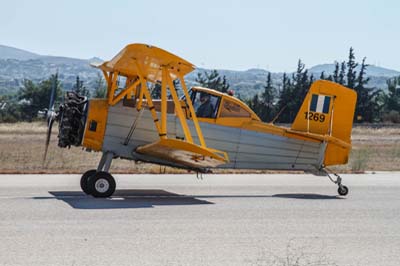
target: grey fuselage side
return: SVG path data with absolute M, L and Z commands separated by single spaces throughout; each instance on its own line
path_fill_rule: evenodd
M 320 167 L 323 161 L 326 145 L 319 143 L 294 139 L 281 136 L 253 131 L 237 128 L 218 125 L 210 123 L 200 122 L 200 126 L 207 146 L 227 153 L 231 162 L 221 165 L 217 168 L 248 169 L 287 170 L 313 170 Z M 117 157 L 140 161 L 151 162 L 178 167 L 186 168 L 161 159 L 137 153 L 136 152 L 137 147 L 155 142 L 159 140 L 158 133 L 149 110 L 145 109 L 140 116 L 136 108 L 123 106 L 122 101 L 114 106 L 109 106 L 106 128 L 102 150 L 105 152 L 112 152 Z M 184 136 L 178 117 L 173 114 L 167 114 L 167 126 L 168 138 L 183 138 Z M 195 143 L 200 144 L 192 120 L 187 120 Z M 127 138 L 134 122 L 136 126 L 130 138 Z

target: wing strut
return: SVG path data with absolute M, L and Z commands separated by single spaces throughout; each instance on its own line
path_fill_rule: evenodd
M 170 161 L 193 168 L 203 168 L 214 167 L 221 164 L 227 163 L 229 159 L 226 153 L 207 147 L 192 103 L 183 76 L 195 68 L 188 62 L 176 56 L 156 47 L 137 44 L 133 45 L 129 45 L 110 61 L 104 63 L 97 67 L 101 69 L 108 84 L 107 96 L 109 105 L 115 105 L 125 97 L 131 97 L 136 94 L 136 110 L 141 111 L 144 107 L 148 108 L 151 113 L 155 126 L 160 138 L 157 142 L 138 147 L 136 152 L 145 154 Z M 179 120 L 184 134 L 184 140 L 180 140 L 173 138 L 168 138 L 167 125 L 168 120 L 167 109 L 167 91 L 169 91 L 175 106 L 175 113 Z M 182 106 L 182 100 L 179 100 L 173 81 L 179 79 L 185 98 L 186 103 L 199 141 L 199 145 L 195 143 Z M 159 83 L 161 80 L 161 106 L 160 119 L 158 116 L 148 87 L 148 83 Z M 123 76 L 127 78 L 127 86 L 116 94 L 118 87 L 117 76 Z
M 187 100 L 186 104 L 188 105 L 200 144 L 200 146 L 194 143 L 193 138 L 184 113 L 169 71 L 168 66 L 162 66 L 161 103 L 161 125 L 160 125 L 145 79 L 141 74 L 139 63 L 136 67 L 138 69 L 139 77 L 141 81 L 141 89 L 146 99 L 149 108 L 153 116 L 154 121 L 160 137 L 160 141 L 146 145 L 137 148 L 137 152 L 142 153 L 169 160 L 192 167 L 214 167 L 229 161 L 227 153 L 208 148 L 207 147 L 191 101 L 183 77 L 179 76 L 182 89 Z M 184 133 L 185 141 L 174 139 L 168 139 L 167 134 L 167 87 L 172 97 L 175 107 L 175 112 L 178 117 Z M 139 98 L 138 108 L 144 108 L 140 102 L 144 98 Z

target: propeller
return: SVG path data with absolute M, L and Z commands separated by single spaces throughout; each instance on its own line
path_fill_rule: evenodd
M 51 94 L 50 98 L 49 107 L 47 110 L 47 132 L 45 146 L 45 150 L 42 163 L 43 167 L 47 156 L 48 148 L 50 141 L 52 129 L 53 124 L 56 119 L 58 114 L 55 110 L 54 105 L 55 107 L 55 99 L 57 84 L 58 78 L 58 74 L 57 72 L 53 79 L 51 90 Z

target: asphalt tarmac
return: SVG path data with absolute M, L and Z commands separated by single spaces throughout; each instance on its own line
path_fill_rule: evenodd
M 116 175 L 117 191 L 113 197 L 108 199 L 97 199 L 85 195 L 80 191 L 78 175 L 0 175 L 0 265 L 214 265 L 344 265 L 366 266 L 371 265 L 400 266 L 400 173 L 378 173 L 374 174 L 343 175 L 344 183 L 351 190 L 347 197 L 337 196 L 336 186 L 324 177 L 308 175 L 204 175 L 201 181 L 194 175 Z

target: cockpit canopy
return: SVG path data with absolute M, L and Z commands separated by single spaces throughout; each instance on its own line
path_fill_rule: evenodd
M 238 99 L 234 97 L 227 94 L 216 91 L 211 89 L 199 87 L 193 87 L 190 92 L 190 97 L 198 118 L 207 118 L 211 119 L 222 118 L 230 118 L 255 120 L 260 121 L 259 117 L 245 104 Z

